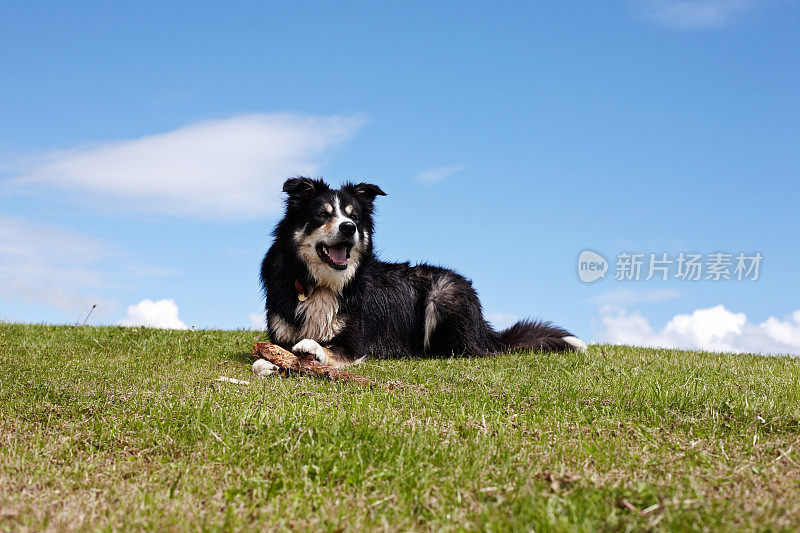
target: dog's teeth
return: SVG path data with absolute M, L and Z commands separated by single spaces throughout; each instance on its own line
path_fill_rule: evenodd
M 329 255 L 329 251 L 327 246 L 323 246 L 322 248 L 324 253 L 327 255 Z

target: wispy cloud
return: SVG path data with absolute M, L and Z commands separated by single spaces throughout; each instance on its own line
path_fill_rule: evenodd
M 0 296 L 5 299 L 15 299 L 38 302 L 68 312 L 70 316 L 85 312 L 94 304 L 98 304 L 98 313 L 102 314 L 115 307 L 113 300 L 98 297 L 96 291 L 107 287 L 106 276 L 100 265 L 101 261 L 114 252 L 102 241 L 58 228 L 34 223 L 24 219 L 0 215 Z
M 466 169 L 466 165 L 453 165 L 451 166 L 437 167 L 424 170 L 417 174 L 414 179 L 416 182 L 429 185 L 438 183 L 451 176 Z
M 733 313 L 720 304 L 714 307 L 696 310 L 689 314 L 679 314 L 670 319 L 663 328 L 654 328 L 642 314 L 610 306 L 601 309 L 601 319 L 602 329 L 599 336 L 601 342 L 675 348 L 689 348 L 723 352 L 747 352 L 769 354 L 789 354 L 800 355 L 800 309 L 782 319 L 771 317 L 758 324 L 749 321 L 744 313 Z
M 106 296 L 111 292 L 133 283 L 139 278 L 173 276 L 178 274 L 177 270 L 139 263 L 109 242 L 60 227 L 39 223 L 28 219 L 0 214 L 0 299 L 34 302 L 65 312 L 70 321 L 86 314 L 93 304 L 98 304 L 91 321 L 110 316 L 118 307 L 116 300 Z
M 120 320 L 118 324 L 124 326 L 144 326 L 165 329 L 187 329 L 187 325 L 179 318 L 179 308 L 173 299 L 163 299 L 156 301 L 145 299 L 138 303 L 128 307 L 126 317 Z
M 588 301 L 602 306 L 611 305 L 622 306 L 640 303 L 657 303 L 677 298 L 680 296 L 680 292 L 670 289 L 636 290 L 624 288 L 617 290 L 600 293 L 588 299 Z
M 196 123 L 171 131 L 134 139 L 108 142 L 92 146 L 48 153 L 27 160 L 6 179 L 6 186 L 14 191 L 29 190 L 39 187 L 50 193 L 54 190 L 85 200 L 100 199 L 112 209 L 195 218 L 249 219 L 259 217 L 278 210 L 280 203 L 280 185 L 285 178 L 300 174 L 314 175 L 334 148 L 339 147 L 353 136 L 365 121 L 360 116 L 308 116 L 285 114 L 251 114 Z
M 645 0 L 637 3 L 644 16 L 657 23 L 672 29 L 689 30 L 721 27 L 733 22 L 753 6 L 753 2 L 749 0 Z
M 499 331 L 507 328 L 515 324 L 519 319 L 516 315 L 505 313 L 486 313 L 486 320 L 491 324 L 494 329 Z

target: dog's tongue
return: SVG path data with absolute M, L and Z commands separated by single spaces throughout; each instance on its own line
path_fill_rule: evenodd
M 347 246 L 337 246 L 335 247 L 329 247 L 329 257 L 336 263 L 342 264 L 346 263 L 347 259 Z

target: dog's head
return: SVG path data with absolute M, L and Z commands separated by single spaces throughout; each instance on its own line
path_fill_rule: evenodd
M 300 260 L 304 262 L 317 286 L 324 286 L 340 292 L 355 274 L 365 253 L 371 253 L 371 237 L 373 230 L 372 215 L 376 196 L 385 194 L 378 186 L 364 183 L 346 183 L 339 189 L 331 189 L 322 179 L 290 178 L 284 183 L 283 190 L 287 194 L 285 222 L 291 235 L 291 239 Z

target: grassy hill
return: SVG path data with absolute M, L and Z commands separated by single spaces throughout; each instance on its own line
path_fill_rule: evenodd
M 249 353 L 256 334 L 250 331 L 165 331 L 142 328 L 37 326 L 0 324 L 0 530 L 50 529 L 279 529 L 500 530 L 739 529 L 796 530 L 800 525 L 800 363 L 798 359 L 593 345 L 587 354 L 524 353 L 478 359 L 375 361 L 357 367 L 357 373 L 382 381 L 397 380 L 417 387 L 395 392 L 370 391 L 355 386 L 300 377 L 251 379 Z M 252 381 L 248 386 L 213 382 L 220 375 Z

